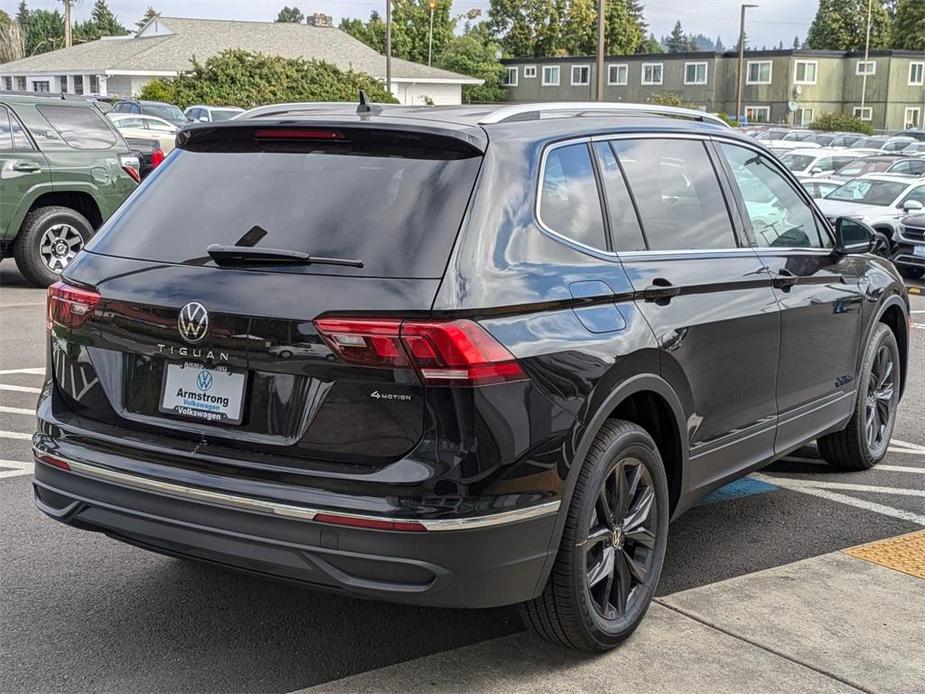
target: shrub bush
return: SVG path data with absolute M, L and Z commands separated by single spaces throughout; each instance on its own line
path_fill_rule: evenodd
M 809 125 L 809 129 L 824 131 L 834 131 L 855 132 L 873 136 L 874 130 L 871 124 L 851 115 L 834 113 L 823 113 Z

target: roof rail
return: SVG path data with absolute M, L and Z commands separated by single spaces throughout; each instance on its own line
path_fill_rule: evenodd
M 356 112 L 356 101 L 342 101 L 340 102 L 295 102 L 275 104 L 255 107 L 246 111 L 238 116 L 236 120 L 265 116 L 277 116 L 295 112 L 327 111 L 335 108 L 339 108 Z
M 83 98 L 78 95 L 59 93 L 61 92 L 38 92 L 18 90 L 4 90 L 0 92 L 0 97 L 7 96 L 27 97 L 42 98 L 64 100 L 73 100 Z
M 493 124 L 521 120 L 530 120 L 540 118 L 547 113 L 558 113 L 577 112 L 576 115 L 625 114 L 652 115 L 689 119 L 724 127 L 730 127 L 723 119 L 712 114 L 693 109 L 653 104 L 598 102 L 547 102 L 545 103 L 517 104 L 498 108 L 481 119 L 479 124 Z

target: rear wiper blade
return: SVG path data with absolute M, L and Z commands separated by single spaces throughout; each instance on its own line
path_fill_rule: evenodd
M 211 244 L 206 249 L 208 254 L 217 264 L 229 266 L 236 265 L 283 264 L 298 264 L 302 265 L 321 264 L 361 268 L 365 266 L 362 260 L 314 256 L 307 253 L 295 250 Z

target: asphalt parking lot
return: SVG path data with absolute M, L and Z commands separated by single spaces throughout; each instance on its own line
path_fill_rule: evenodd
M 45 518 L 32 506 L 30 439 L 34 421 L 31 414 L 44 371 L 44 291 L 27 288 L 10 260 L 0 263 L 0 556 L 3 562 L 0 584 L 0 691 L 290 691 L 522 631 L 516 610 L 460 611 L 412 608 L 331 596 L 145 552 L 98 535 L 76 531 Z M 874 471 L 846 474 L 823 466 L 812 446 L 714 494 L 673 524 L 660 591 L 662 597 L 925 527 L 925 295 L 913 295 L 912 359 L 907 388 L 888 458 Z

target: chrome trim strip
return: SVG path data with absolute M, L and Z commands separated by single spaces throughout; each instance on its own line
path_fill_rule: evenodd
M 648 104 L 628 103 L 580 102 L 548 102 L 544 103 L 520 104 L 505 106 L 495 110 L 480 119 L 478 124 L 497 124 L 522 115 L 534 113 L 538 114 L 575 111 L 585 112 L 592 111 L 601 112 L 605 115 L 614 114 L 633 114 L 667 116 L 690 119 L 719 126 L 728 129 L 729 125 L 719 117 L 712 114 L 694 109 Z
M 310 521 L 318 514 L 327 514 L 358 519 L 393 522 L 399 524 L 420 524 L 428 531 L 444 531 L 467 530 L 501 525 L 535 518 L 559 512 L 560 501 L 551 501 L 525 508 L 466 518 L 428 519 L 405 519 L 299 506 L 202 489 L 130 474 L 65 458 L 33 447 L 33 456 L 45 455 L 65 461 L 74 473 L 112 483 L 159 494 L 265 514 Z

